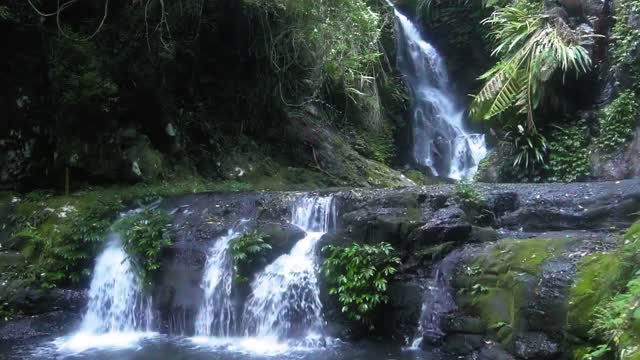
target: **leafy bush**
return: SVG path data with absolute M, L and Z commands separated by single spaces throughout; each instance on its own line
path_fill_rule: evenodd
M 470 184 L 466 182 L 459 182 L 456 186 L 455 193 L 456 197 L 466 206 L 478 207 L 482 205 L 483 201 L 482 196 L 479 191 Z
M 23 254 L 32 260 L 31 271 L 26 276 L 38 281 L 46 288 L 54 287 L 58 284 L 72 283 L 77 284 L 90 274 L 88 267 L 93 256 L 99 247 L 111 223 L 112 217 L 121 207 L 121 203 L 96 200 L 90 207 L 80 208 L 70 202 L 61 203 L 57 206 L 49 207 L 54 204 L 41 201 L 34 203 L 26 201 L 18 206 L 18 213 L 15 218 L 17 227 L 14 236 L 24 239 L 26 244 L 22 250 Z
M 604 151 L 609 152 L 614 151 L 616 148 L 625 143 L 632 137 L 634 129 L 640 117 L 640 104 L 632 91 L 628 90 L 621 93 L 611 104 L 601 111 L 600 116 L 600 132 L 595 141 L 598 148 Z
M 231 244 L 231 252 L 234 262 L 235 280 L 240 283 L 248 281 L 246 274 L 249 267 L 256 262 L 259 258 L 263 256 L 272 249 L 271 245 L 265 242 L 263 235 L 254 230 L 253 231 L 233 240 Z
M 114 229 L 122 235 L 122 240 L 124 248 L 131 260 L 133 265 L 138 271 L 144 284 L 149 284 L 154 272 L 160 268 L 160 256 L 164 248 L 172 244 L 169 230 L 171 219 L 164 211 L 146 209 L 141 212 L 124 218 L 114 226 Z
M 387 290 L 388 282 L 395 273 L 400 262 L 399 258 L 395 256 L 395 251 L 389 243 L 380 243 L 376 245 L 361 245 L 356 243 L 346 247 L 341 247 L 330 245 L 326 246 L 322 249 L 330 254 L 323 264 L 323 272 L 330 286 L 329 291 L 331 295 L 337 295 L 342 307 L 342 312 L 347 314 L 350 319 L 367 325 L 372 326 L 371 317 L 378 305 L 388 302 Z
M 557 129 L 552 133 L 549 143 L 549 155 L 548 168 L 551 181 L 566 182 L 572 182 L 587 177 L 590 173 L 590 151 L 587 150 L 589 146 L 589 139 L 586 125 L 583 121 L 570 127 Z
M 87 280 L 91 272 L 92 262 L 118 214 L 128 207 L 136 207 L 153 202 L 164 196 L 211 190 L 232 191 L 228 183 L 210 184 L 194 179 L 170 183 L 160 183 L 152 186 L 142 184 L 126 188 L 116 187 L 102 189 L 98 188 L 72 194 L 68 196 L 54 196 L 41 192 L 26 194 L 23 199 L 15 199 L 15 213 L 10 219 L 14 226 L 12 237 L 21 239 L 20 243 L 24 244 L 20 249 L 29 261 L 29 268 L 19 276 L 31 280 L 47 288 L 63 285 L 77 284 Z

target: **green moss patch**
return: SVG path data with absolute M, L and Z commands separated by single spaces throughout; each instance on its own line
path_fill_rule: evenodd
M 572 240 L 567 239 L 528 239 L 526 240 L 505 240 L 495 244 L 463 265 L 457 277 L 455 285 L 458 289 L 457 302 L 466 312 L 481 319 L 488 333 L 504 345 L 508 347 L 512 346 L 515 335 L 527 330 L 527 325 L 524 312 L 532 295 L 532 291 L 541 275 L 544 264 L 562 254 Z

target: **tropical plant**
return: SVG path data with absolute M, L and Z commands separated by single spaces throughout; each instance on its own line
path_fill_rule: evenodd
M 233 240 L 230 248 L 234 263 L 235 281 L 239 283 L 248 281 L 246 274 L 247 268 L 252 264 L 256 262 L 259 258 L 272 249 L 271 245 L 264 241 L 265 236 L 257 231 L 255 230 Z
M 341 247 L 330 245 L 326 246 L 322 249 L 330 254 L 323 264 L 323 272 L 330 286 L 329 291 L 330 295 L 337 295 L 338 299 L 342 306 L 342 311 L 352 320 L 360 322 L 371 327 L 373 322 L 371 317 L 379 305 L 388 301 L 387 289 L 389 280 L 396 273 L 400 260 L 395 254 L 394 248 L 389 244 L 384 242 L 374 245 L 363 245 L 355 243 L 347 247 Z
M 482 23 L 491 26 L 491 34 L 497 44 L 492 54 L 500 58 L 498 63 L 480 77 L 485 84 L 473 100 L 470 112 L 473 117 L 486 120 L 491 119 L 514 107 L 518 113 L 527 115 L 527 127 L 535 130 L 534 111 L 545 99 L 545 90 L 553 76 L 560 70 L 565 75 L 571 72 L 578 74 L 587 72 L 591 69 L 592 63 L 588 52 L 581 44 L 586 40 L 586 36 L 574 31 L 561 19 L 543 12 L 542 3 L 534 3 L 523 0 L 517 0 L 510 5 L 496 10 Z
M 160 267 L 160 256 L 164 248 L 172 244 L 169 229 L 171 219 L 168 214 L 160 210 L 154 210 L 147 209 L 137 214 L 126 217 L 114 226 L 115 230 L 122 234 L 122 239 L 123 245 L 134 266 L 138 271 L 145 285 L 148 285 L 153 275 Z
M 535 129 L 526 129 L 521 125 L 517 125 L 514 129 L 510 129 L 505 133 L 502 145 L 508 147 L 513 157 L 512 167 L 517 168 L 522 168 L 532 170 L 540 167 L 544 164 L 544 160 L 547 150 L 547 139 Z
M 469 183 L 464 181 L 461 181 L 456 185 L 455 194 L 458 199 L 463 203 L 468 206 L 477 207 L 481 206 L 483 202 L 482 196 L 478 190 Z

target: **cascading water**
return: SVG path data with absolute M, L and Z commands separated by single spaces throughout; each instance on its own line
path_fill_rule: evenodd
M 202 284 L 204 291 L 205 299 L 196 317 L 195 330 L 197 336 L 230 336 L 234 334 L 235 330 L 236 315 L 232 301 L 233 271 L 233 260 L 229 250 L 230 242 L 242 234 L 234 230 L 230 230 L 226 235 L 217 240 L 210 251 L 205 265 L 205 269 Z
M 463 125 L 464 110 L 456 104 L 452 93 L 443 59 L 434 47 L 422 38 L 418 29 L 411 21 L 394 7 L 395 15 L 397 19 L 397 61 L 399 69 L 403 74 L 406 83 L 412 92 L 413 104 L 413 154 L 416 162 L 420 165 L 428 167 L 434 175 L 457 179 L 471 178 L 477 170 L 478 165 L 487 153 L 483 134 L 468 134 Z
M 421 317 L 419 321 L 417 333 L 411 343 L 411 348 L 416 349 L 421 348 L 426 339 L 429 343 L 435 343 L 445 335 L 441 328 L 441 321 L 444 314 L 454 311 L 457 307 L 452 292 L 451 284 L 451 279 L 453 272 L 458 264 L 463 251 L 457 250 L 451 253 L 435 266 L 431 277 L 428 281 L 423 303 Z
M 322 305 L 320 301 L 317 275 L 316 244 L 335 222 L 335 210 L 333 197 L 304 197 L 297 202 L 293 211 L 292 222 L 307 232 L 306 236 L 296 244 L 289 253 L 281 256 L 256 277 L 252 284 L 252 293 L 245 306 L 243 317 L 243 326 L 246 334 L 262 337 L 287 338 L 316 338 L 322 330 L 323 323 L 322 314 Z
M 97 259 L 90 286 L 88 307 L 78 332 L 68 339 L 61 339 L 58 343 L 61 350 L 82 351 L 92 347 L 126 347 L 143 337 L 148 335 L 153 323 L 153 316 L 151 299 L 143 294 L 139 278 L 133 270 L 128 257 L 123 248 L 120 236 L 116 234 L 110 234 L 107 246 Z

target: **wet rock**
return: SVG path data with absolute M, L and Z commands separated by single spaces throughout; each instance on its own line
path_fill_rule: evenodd
M 554 360 L 559 353 L 559 345 L 548 338 L 546 334 L 538 332 L 527 333 L 517 338 L 515 342 L 514 352 L 517 358 L 527 360 Z
M 640 157 L 637 156 L 640 151 L 640 128 L 636 128 L 632 140 L 624 146 L 610 154 L 606 154 L 596 151 L 591 154 L 591 173 L 597 179 L 609 181 L 636 177 L 640 176 Z
M 402 340 L 404 334 L 410 334 L 415 331 L 416 325 L 419 322 L 423 300 L 423 292 L 420 286 L 413 282 L 402 282 L 396 281 L 390 285 L 388 294 L 389 298 L 388 304 L 380 312 L 382 316 L 378 321 L 378 327 L 390 338 L 398 340 Z
M 479 318 L 465 315 L 463 314 L 455 313 L 453 314 L 448 314 L 444 316 L 441 322 L 441 330 L 447 333 L 456 333 L 479 334 L 484 334 L 486 330 L 486 326 L 483 321 Z
M 514 356 L 502 349 L 497 345 L 493 344 L 485 347 L 480 350 L 473 353 L 469 355 L 464 359 L 468 360 L 515 360 Z
M 59 336 L 67 334 L 77 327 L 81 320 L 81 313 L 62 311 L 55 311 L 47 313 L 26 317 L 4 322 L 0 322 L 0 344 L 4 343 L 9 345 L 18 342 L 22 342 L 36 338 Z
M 258 233 L 265 235 L 265 240 L 272 246 L 272 250 L 269 254 L 268 258 L 272 260 L 285 253 L 289 252 L 292 247 L 300 240 L 306 236 L 306 232 L 297 226 L 289 223 L 284 223 L 266 222 L 258 225 Z
M 485 227 L 481 227 L 473 226 L 471 232 L 470 237 L 470 241 L 476 243 L 481 243 L 497 241 L 500 237 L 499 233 L 495 230 L 491 228 Z
M 437 211 L 433 214 L 430 220 L 424 225 L 416 230 L 410 235 L 412 243 L 416 246 L 423 246 L 431 244 L 436 244 L 448 242 L 465 242 L 469 240 L 471 234 L 472 226 L 466 219 L 465 213 L 458 207 L 451 206 Z
M 485 345 L 484 339 L 482 335 L 468 334 L 452 334 L 446 336 L 444 340 L 443 347 L 444 351 L 450 354 L 461 356 L 469 354 L 479 349 Z
M 559 338 L 566 321 L 568 306 L 568 293 L 573 281 L 576 271 L 575 264 L 569 259 L 561 257 L 544 264 L 540 279 L 525 311 L 529 330 L 534 331 L 544 331 L 545 333 L 554 335 Z

